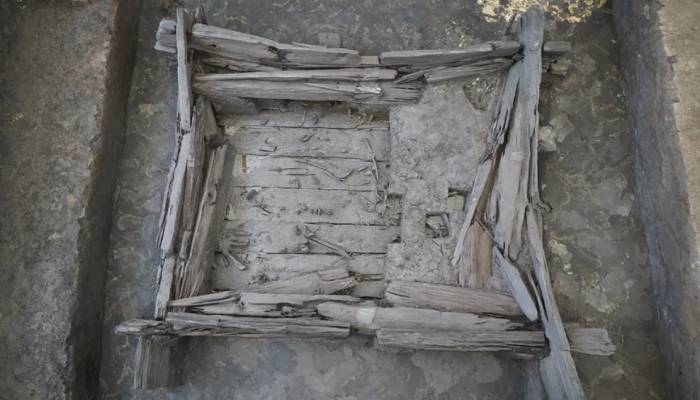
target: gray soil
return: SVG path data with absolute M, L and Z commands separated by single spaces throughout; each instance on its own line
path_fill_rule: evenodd
M 159 253 L 155 241 L 159 210 L 175 132 L 175 68 L 170 58 L 153 50 L 154 36 L 159 18 L 174 14 L 171 5 L 161 8 L 147 1 L 142 12 L 136 63 L 129 101 L 124 156 L 119 172 L 106 291 L 101 380 L 102 397 L 106 399 L 451 399 L 521 399 L 526 363 L 498 355 L 427 352 L 378 352 L 367 339 L 358 337 L 342 343 L 318 341 L 248 341 L 228 339 L 195 339 L 181 348 L 183 385 L 149 392 L 134 392 L 131 388 L 135 339 L 113 335 L 113 327 L 122 320 L 152 315 Z M 619 351 L 612 357 L 575 356 L 584 386 L 591 399 L 662 398 L 650 273 L 634 190 L 632 136 L 626 126 L 617 46 L 610 12 L 598 10 L 578 24 L 549 21 L 546 38 L 573 41 L 572 67 L 567 77 L 549 79 L 542 93 L 542 123 L 553 126 L 559 150 L 542 158 L 543 195 L 554 210 L 545 217 L 546 242 L 557 298 L 565 320 L 606 327 Z M 211 0 L 206 5 L 209 23 L 282 40 L 315 43 L 319 31 L 338 31 L 345 45 L 369 54 L 388 49 L 454 47 L 502 37 L 504 21 L 487 21 L 476 2 L 373 1 L 279 1 L 275 2 Z M 479 152 L 478 143 L 462 148 L 446 145 L 434 136 L 419 136 L 437 152 L 432 163 L 415 166 L 408 158 L 396 171 L 408 173 L 422 167 L 423 185 L 395 189 L 407 198 L 414 187 L 431 192 L 430 184 L 467 190 L 470 170 L 448 167 L 445 183 L 434 179 L 441 164 L 464 165 Z M 459 107 L 471 107 L 487 116 L 491 90 L 498 85 L 486 79 L 434 87 L 410 114 L 431 116 L 445 105 L 445 112 L 459 113 Z M 464 124 L 478 131 L 488 124 L 488 119 L 476 121 L 432 117 L 419 120 L 423 130 L 450 131 Z M 434 207 L 418 203 L 421 212 Z M 406 136 L 420 133 L 404 129 Z

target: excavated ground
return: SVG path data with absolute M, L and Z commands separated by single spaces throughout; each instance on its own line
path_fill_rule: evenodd
M 317 341 L 247 341 L 215 338 L 191 340 L 182 348 L 184 385 L 150 392 L 131 391 L 135 340 L 113 335 L 112 330 L 119 321 L 152 314 L 158 252 L 155 241 L 159 210 L 174 137 L 176 84 L 172 60 L 152 48 L 159 18 L 173 14 L 173 8 L 165 3 L 162 9 L 150 3 L 143 6 L 134 76 L 131 89 L 124 156 L 119 175 L 107 284 L 101 379 L 103 398 L 158 399 L 220 399 L 408 399 L 497 399 L 522 397 L 525 363 L 496 355 L 402 351 L 391 353 L 375 351 L 370 341 L 360 337 L 341 343 Z M 558 150 L 542 158 L 543 195 L 554 210 L 545 218 L 545 232 L 555 290 L 565 320 L 608 328 L 619 352 L 613 357 L 574 356 L 586 391 L 595 399 L 662 398 L 650 273 L 634 189 L 632 136 L 626 126 L 617 44 L 609 11 L 595 10 L 576 24 L 550 18 L 546 34 L 547 39 L 573 41 L 572 67 L 567 78 L 549 79 L 542 93 L 541 120 L 555 131 Z M 505 22 L 484 6 L 465 2 L 380 1 L 286 1 L 270 2 L 213 0 L 206 3 L 209 23 L 286 41 L 316 43 L 318 31 L 338 31 L 346 46 L 371 54 L 387 49 L 455 47 L 502 37 Z M 459 129 L 459 118 L 465 105 L 485 113 L 494 85 L 487 79 L 452 83 L 428 90 L 423 101 L 403 119 L 404 124 L 414 116 L 442 114 L 451 117 L 419 119 L 426 133 Z M 426 157 L 451 160 L 448 146 Z M 405 129 L 406 136 L 421 134 Z

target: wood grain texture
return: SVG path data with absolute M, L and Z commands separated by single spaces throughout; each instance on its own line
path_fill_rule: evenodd
M 485 58 L 494 58 L 511 56 L 518 52 L 520 48 L 520 43 L 513 41 L 507 41 L 499 42 L 495 41 L 471 46 L 465 48 L 448 50 L 449 49 L 406 50 L 382 52 L 380 55 L 380 64 L 384 66 L 399 66 L 417 68 L 415 69 L 434 66 L 458 64 Z
M 382 129 L 339 129 L 317 128 L 285 128 L 263 127 L 237 128 L 228 127 L 225 133 L 231 137 L 230 141 L 239 154 L 269 156 L 357 159 L 371 161 L 371 156 L 364 141 L 369 141 L 377 161 L 389 161 L 390 154 L 388 130 Z M 309 159 L 306 164 L 316 162 Z
M 318 128 L 341 129 L 379 129 L 388 130 L 389 124 L 387 120 L 377 118 L 372 115 L 363 115 L 334 112 L 330 112 L 307 110 L 302 112 L 296 111 L 281 112 L 273 111 L 264 111 L 258 114 L 250 115 L 222 115 L 218 117 L 222 125 L 238 128 L 242 127 L 293 128 Z
M 521 310 L 511 296 L 498 292 L 479 289 L 472 289 L 453 286 L 403 281 L 392 281 L 387 288 L 385 298 L 391 304 L 397 306 L 420 307 L 446 311 L 508 316 L 522 316 Z
M 194 77 L 195 81 L 200 82 L 209 82 L 239 80 L 285 81 L 309 81 L 320 80 L 343 81 L 368 81 L 391 80 L 395 78 L 397 73 L 396 70 L 391 69 L 373 68 L 341 68 L 339 69 L 305 70 L 284 70 L 265 72 L 249 72 L 222 74 L 199 74 Z
M 531 352 L 540 352 L 544 350 L 545 338 L 541 331 L 456 331 L 401 329 L 378 329 L 377 334 L 377 345 L 384 346 L 423 350 L 492 352 L 509 351 L 526 353 Z

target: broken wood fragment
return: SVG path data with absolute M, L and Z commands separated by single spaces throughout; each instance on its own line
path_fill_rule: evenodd
M 506 282 L 511 294 L 520 308 L 523 314 L 531 321 L 536 321 L 538 318 L 538 311 L 534 301 L 518 269 L 502 254 L 498 248 L 493 247 L 493 258 L 495 265 L 497 265 Z
M 385 297 L 388 302 L 396 306 L 419 307 L 433 308 L 437 310 L 508 316 L 519 316 L 523 314 L 511 296 L 498 292 L 480 289 L 472 289 L 453 286 L 403 281 L 392 281 L 387 288 Z
M 346 268 L 339 269 L 327 270 L 301 275 L 297 277 L 285 280 L 279 280 L 256 285 L 250 285 L 245 289 L 252 292 L 267 293 L 292 294 L 331 294 L 352 288 L 358 284 L 357 280 L 349 275 Z
M 597 356 L 609 356 L 614 354 L 616 350 L 616 346 L 612 342 L 606 329 L 602 328 L 587 328 L 575 326 L 571 324 L 567 324 L 565 328 L 567 336 L 570 342 L 570 346 L 571 352 Z
M 492 352 L 505 351 L 528 353 L 533 352 L 541 352 L 545 344 L 545 338 L 541 331 L 467 331 L 459 330 L 455 331 L 439 330 L 395 329 L 378 329 L 377 334 L 377 345 L 384 346 L 423 350 Z

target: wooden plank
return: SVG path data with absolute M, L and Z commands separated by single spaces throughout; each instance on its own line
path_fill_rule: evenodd
M 187 156 L 190 151 L 192 137 L 190 132 L 182 136 L 171 181 L 166 193 L 166 201 L 164 202 L 165 212 L 162 219 L 161 232 L 159 243 L 164 256 L 173 252 L 175 249 L 181 217 L 181 213 L 185 184 L 185 176 L 187 164 Z
M 345 338 L 349 336 L 349 324 L 335 321 L 328 321 L 315 318 L 271 318 L 241 317 L 222 315 L 212 315 L 189 313 L 170 312 L 164 321 L 155 321 L 133 320 L 122 323 L 118 329 L 117 333 L 145 336 L 164 333 L 168 335 L 181 336 L 232 336 L 246 338 L 274 338 L 297 337 L 301 338 L 330 337 Z
M 177 259 L 176 255 L 168 255 L 162 262 L 162 264 L 159 270 L 158 279 L 158 287 L 156 296 L 154 318 L 156 319 L 160 319 L 164 318 L 167 310 L 167 302 L 171 299 L 174 276 L 174 272 Z
M 352 288 L 357 285 L 357 280 L 349 275 L 347 269 L 340 269 L 328 270 L 304 274 L 293 278 L 250 285 L 244 289 L 251 292 L 283 294 L 331 294 Z
M 310 110 L 302 112 L 295 111 L 289 112 L 267 111 L 252 115 L 228 115 L 220 116 L 219 120 L 222 125 L 238 127 L 257 127 L 280 128 L 317 128 L 340 129 L 381 129 L 388 130 L 389 126 L 389 122 L 385 119 L 377 118 L 373 116 L 354 114 Z
M 260 188 L 237 188 L 232 188 L 231 203 L 226 216 L 228 220 L 280 221 L 289 222 L 352 224 L 373 225 L 399 225 L 400 217 L 400 205 L 397 198 L 388 199 L 385 204 L 379 204 L 383 201 L 376 193 L 351 191 L 306 189 Z
M 246 80 L 208 81 L 193 81 L 193 88 L 196 93 L 206 96 L 213 101 L 226 104 L 228 98 L 241 98 L 270 99 L 304 101 L 338 101 L 373 104 L 384 104 L 388 105 L 417 102 L 422 93 L 422 86 L 413 83 L 405 84 L 397 84 L 390 82 L 381 83 L 377 81 L 353 82 L 322 80 L 296 81 L 269 81 L 257 79 L 250 79 Z
M 378 329 L 377 334 L 377 344 L 383 346 L 424 350 L 496 352 L 500 351 L 527 352 L 542 352 L 545 345 L 545 338 L 541 331 L 455 331 L 433 330 L 395 329 Z
M 233 176 L 233 186 L 240 187 L 282 188 L 307 189 L 342 190 L 352 191 L 371 192 L 376 189 L 377 184 L 373 178 L 372 169 L 373 164 L 369 161 L 336 158 L 302 159 L 290 157 L 273 157 L 242 154 L 238 154 L 234 163 Z M 389 184 L 389 164 L 385 162 L 378 162 L 379 178 L 379 186 L 383 188 Z
M 191 127 L 191 121 L 192 107 L 193 103 L 192 98 L 191 75 L 192 71 L 189 59 L 188 37 L 190 33 L 192 20 L 191 16 L 182 8 L 177 8 L 176 13 L 177 22 L 176 27 L 177 70 L 178 84 L 178 110 L 179 126 L 182 131 L 189 131 Z
M 518 269 L 495 247 L 493 247 L 493 258 L 495 265 L 497 265 L 509 289 L 511 294 L 525 316 L 531 321 L 536 321 L 538 318 L 538 311 L 534 301 Z
M 522 328 L 523 324 L 507 319 L 481 316 L 470 313 L 443 312 L 435 310 L 400 307 L 384 308 L 373 305 L 362 305 L 327 302 L 319 304 L 316 308 L 320 315 L 330 319 L 347 322 L 355 329 L 365 332 L 371 332 L 382 329 L 448 330 L 463 331 L 504 331 Z
M 454 79 L 459 79 L 475 75 L 494 72 L 501 71 L 509 67 L 513 63 L 512 59 L 497 58 L 492 60 L 484 61 L 466 65 L 442 68 L 426 71 L 424 75 L 426 81 L 432 84 Z
M 225 132 L 231 137 L 230 141 L 239 154 L 269 156 L 359 159 L 371 161 L 371 156 L 364 141 L 369 141 L 377 161 L 389 161 L 390 153 L 388 131 L 383 129 L 338 129 L 316 128 L 277 128 L 267 127 L 241 128 L 237 129 L 229 127 Z M 306 163 L 314 161 L 310 160 Z
M 214 238 L 217 237 L 220 224 L 218 221 L 223 217 L 228 201 L 229 174 L 223 173 L 231 168 L 233 156 L 228 153 L 228 144 L 224 143 L 213 151 L 208 168 L 196 226 L 192 238 L 192 243 L 189 257 L 183 267 L 176 270 L 174 298 L 190 297 L 197 294 L 205 280 L 208 267 L 208 259 L 213 256 L 213 246 Z
M 511 56 L 517 53 L 520 48 L 520 43 L 513 41 L 509 41 L 499 42 L 495 41 L 475 45 L 460 49 L 446 50 L 448 49 L 408 50 L 382 52 L 380 55 L 380 64 L 384 66 L 406 66 L 416 68 L 423 68 L 442 65 L 463 63 L 473 61 L 479 59 L 505 57 Z
M 216 288 L 237 289 L 259 280 L 274 281 L 294 278 L 300 275 L 342 267 L 346 268 L 361 280 L 367 277 L 383 276 L 384 270 L 384 255 L 356 255 L 346 258 L 333 254 L 280 254 L 245 253 L 235 255 L 246 267 L 244 271 L 231 267 L 216 267 L 211 270 L 211 281 Z
M 358 66 L 360 63 L 360 54 L 355 50 L 316 46 L 283 44 L 269 39 L 253 35 L 202 24 L 195 24 L 192 30 L 192 47 L 203 52 L 245 61 L 252 61 L 267 65 L 303 68 Z
M 396 76 L 397 72 L 393 69 L 377 68 L 342 68 L 340 69 L 306 70 L 282 70 L 266 72 L 249 72 L 220 74 L 197 74 L 194 78 L 195 82 L 242 80 L 284 81 L 313 80 L 354 81 L 366 81 L 393 80 Z
M 398 306 L 430 308 L 443 311 L 464 312 L 482 314 L 510 316 L 519 316 L 523 314 L 511 296 L 499 292 L 444 285 L 402 281 L 393 281 L 388 286 L 385 297 L 389 303 Z
M 253 252 L 272 253 L 317 254 L 339 254 L 330 247 L 337 246 L 350 254 L 371 254 L 386 253 L 387 244 L 399 239 L 400 233 L 399 227 L 321 224 L 310 224 L 266 221 L 226 221 L 219 246 L 235 253 Z M 332 246 L 325 245 L 309 239 L 313 235 Z

